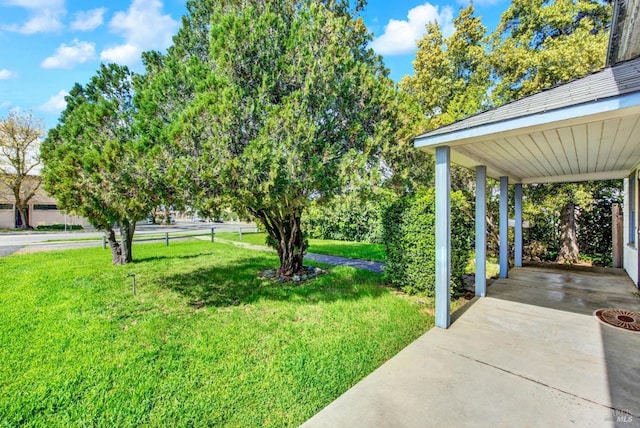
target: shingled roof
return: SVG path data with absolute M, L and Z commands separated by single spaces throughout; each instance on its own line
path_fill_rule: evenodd
M 640 91 L 640 56 L 604 69 L 586 76 L 487 111 L 478 114 L 418 136 L 416 140 L 449 133 L 464 129 L 469 129 L 480 126 L 552 111 L 558 109 L 569 107 Z

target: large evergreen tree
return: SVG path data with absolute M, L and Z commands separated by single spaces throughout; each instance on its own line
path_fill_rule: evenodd
M 396 129 L 396 94 L 380 58 L 367 48 L 370 36 L 355 9 L 351 8 L 348 1 L 280 1 L 209 2 L 198 10 L 199 15 L 182 21 L 208 32 L 208 48 L 197 43 L 187 32 L 176 37 L 175 50 L 169 52 L 194 86 L 194 100 L 186 103 L 165 142 L 172 147 L 169 151 L 189 160 L 189 164 L 175 167 L 189 169 L 184 175 L 196 174 L 208 197 L 231 204 L 236 211 L 248 213 L 263 224 L 280 258 L 280 272 L 288 276 L 302 269 L 303 259 L 307 246 L 301 223 L 301 215 L 312 199 L 336 193 L 348 183 L 357 183 L 367 177 L 377 177 L 379 158 L 385 144 L 393 139 Z M 206 69 L 206 74 L 195 79 L 189 75 Z
M 124 264 L 132 261 L 132 243 L 136 222 L 144 218 L 155 203 L 154 192 L 142 160 L 144 152 L 138 146 L 134 130 L 133 75 L 126 67 L 111 64 L 101 66 L 97 73 L 86 86 L 76 84 L 66 99 L 67 105 L 57 126 L 50 131 L 40 151 L 44 162 L 43 174 L 44 188 L 56 198 L 61 208 L 86 217 L 93 226 L 104 231 L 112 251 L 113 264 Z M 119 226 L 121 241 L 117 239 L 114 228 Z
M 455 32 L 449 37 L 444 39 L 438 23 L 427 24 L 425 36 L 418 43 L 418 50 L 413 65 L 415 73 L 411 76 L 406 76 L 401 82 L 402 89 L 414 96 L 426 116 L 430 121 L 428 127 L 432 129 L 461 119 L 476 113 L 486 106 L 488 90 L 490 85 L 489 76 L 490 72 L 485 51 L 485 36 L 486 30 L 479 17 L 475 16 L 473 5 L 460 10 L 454 21 Z

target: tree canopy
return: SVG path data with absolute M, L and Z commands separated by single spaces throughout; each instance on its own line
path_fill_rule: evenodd
M 490 61 L 496 83 L 493 93 L 494 103 L 499 104 L 508 102 L 587 74 L 602 68 L 605 64 L 607 43 L 612 10 L 610 4 L 597 0 L 513 0 L 511 5 L 502 15 L 497 29 L 491 36 L 491 50 Z
M 422 108 L 425 115 L 430 120 L 429 129 L 444 125 L 474 114 L 486 107 L 488 90 L 490 86 L 488 61 L 484 43 L 486 30 L 479 17 L 474 16 L 473 4 L 459 11 L 459 15 L 454 20 L 454 33 L 445 39 L 437 22 L 427 24 L 425 36 L 418 42 L 418 49 L 414 63 L 414 75 L 404 77 L 400 84 L 403 90 L 413 95 Z

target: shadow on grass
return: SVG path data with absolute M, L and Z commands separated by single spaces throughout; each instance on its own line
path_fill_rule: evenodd
M 204 252 L 200 253 L 181 255 L 165 255 L 161 256 L 139 257 L 134 258 L 134 264 L 145 263 L 163 260 L 186 259 L 195 259 L 200 257 L 215 254 L 212 252 Z
M 337 268 L 333 271 L 303 283 L 281 283 L 257 277 L 259 272 L 273 267 L 272 263 L 260 258 L 244 258 L 231 265 L 226 265 L 195 269 L 189 272 L 163 278 L 163 285 L 187 297 L 195 307 L 211 306 L 221 307 L 255 303 L 263 299 L 308 304 L 358 299 L 366 297 L 378 297 L 386 292 L 381 275 L 361 270 L 349 268 Z

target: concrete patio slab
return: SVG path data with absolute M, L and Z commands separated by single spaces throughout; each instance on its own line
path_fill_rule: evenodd
M 604 277 L 596 275 L 593 282 L 587 281 L 591 273 L 570 273 L 565 279 L 572 291 L 559 300 L 563 310 L 553 308 L 558 302 L 558 295 L 550 294 L 547 287 L 562 288 L 562 281 L 551 285 L 545 283 L 545 274 L 552 276 L 566 274 L 542 269 L 513 273 L 523 282 L 528 273 L 539 277 L 540 287 L 518 286 L 515 279 L 489 288 L 494 297 L 475 299 L 447 330 L 434 328 L 422 336 L 303 425 L 307 427 L 432 427 L 466 426 L 473 427 L 540 427 L 573 426 L 579 427 L 640 426 L 640 334 L 617 329 L 603 324 L 590 314 L 580 313 L 606 299 L 589 289 L 611 283 Z M 608 291 L 634 311 L 639 300 L 629 293 L 634 289 L 622 277 L 622 282 Z M 515 301 L 519 290 L 526 300 L 537 301 L 537 305 Z M 500 288 L 507 295 L 508 299 L 500 298 Z

